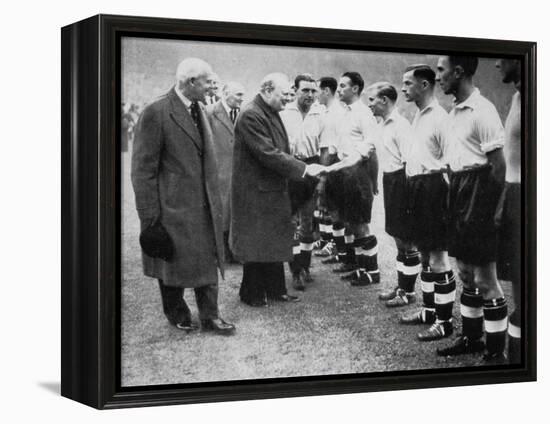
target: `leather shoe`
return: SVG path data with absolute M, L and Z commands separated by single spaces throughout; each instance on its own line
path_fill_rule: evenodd
M 272 300 L 276 301 L 285 302 L 300 302 L 301 300 L 299 297 L 287 294 L 286 294 L 279 296 L 272 299 Z
M 213 319 L 201 320 L 201 326 L 203 331 L 211 331 L 221 335 L 232 335 L 235 331 L 235 326 L 232 324 L 226 322 L 220 318 Z
M 401 316 L 399 322 L 406 325 L 429 324 L 433 324 L 435 321 L 435 312 L 424 308 L 420 309 L 420 310 L 407 314 Z
M 340 263 L 339 257 L 336 255 L 334 255 L 327 258 L 328 259 L 323 259 L 321 262 L 324 264 L 335 264 Z
M 188 332 L 196 331 L 199 328 L 197 324 L 190 321 L 181 321 L 183 322 L 178 322 L 174 324 L 176 328 L 183 331 Z
M 332 242 L 328 242 L 321 248 L 313 254 L 317 257 L 323 257 L 327 258 L 330 257 L 335 254 L 335 247 L 333 243 Z
M 386 301 L 390 300 L 396 297 L 397 293 L 397 290 L 400 288 L 397 286 L 391 289 L 380 293 L 378 297 L 380 299 L 378 300 Z
M 246 301 L 242 299 L 241 300 L 242 302 L 249 306 L 254 307 L 267 307 L 268 305 L 266 301 L 264 300 L 260 300 Z
M 485 343 L 480 339 L 471 339 L 466 336 L 459 336 L 451 345 L 446 347 L 437 349 L 437 355 L 442 356 L 456 356 L 464 354 L 469 354 L 480 353 L 484 351 L 485 347 Z
M 395 307 L 400 307 L 408 305 L 416 301 L 416 297 L 415 293 L 407 293 L 402 289 L 398 289 L 394 298 L 386 301 L 385 305 L 390 308 Z
M 340 265 L 340 266 L 333 269 L 332 272 L 337 273 L 348 273 L 353 271 L 357 269 L 359 267 L 355 264 L 344 263 Z
M 430 341 L 439 340 L 443 338 L 448 337 L 453 333 L 453 328 L 452 323 L 448 322 L 436 322 L 429 328 L 423 331 L 418 333 L 417 336 L 418 340 L 423 341 Z
M 502 352 L 494 353 L 488 353 L 486 352 L 483 356 L 481 360 L 479 361 L 478 365 L 482 366 L 485 365 L 503 365 L 509 363 L 508 360 L 507 356 Z
M 375 281 L 370 273 L 362 269 L 359 269 L 355 271 L 354 275 L 350 280 L 350 284 L 353 286 L 359 286 L 359 287 L 372 285 L 373 284 L 377 284 L 377 282 Z

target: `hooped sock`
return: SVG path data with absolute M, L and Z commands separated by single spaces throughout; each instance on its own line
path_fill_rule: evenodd
M 486 344 L 487 352 L 491 355 L 496 355 L 504 353 L 507 332 L 508 328 L 508 317 L 507 300 L 503 297 L 499 298 L 496 298 L 485 300 L 483 304 L 483 312 L 486 336 Z
M 484 319 L 483 304 L 483 299 L 478 289 L 473 289 L 463 288 L 460 300 L 461 304 L 460 307 L 462 322 L 463 335 L 473 340 L 481 339 L 483 335 L 483 323 Z

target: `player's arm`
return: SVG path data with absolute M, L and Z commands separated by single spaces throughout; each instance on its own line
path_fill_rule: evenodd
M 478 135 L 481 145 L 481 150 L 486 154 L 488 162 L 492 167 L 491 173 L 495 181 L 504 185 L 506 166 L 503 153 L 504 139 L 504 129 L 496 108 L 493 107 L 484 114 L 476 123 Z
M 487 153 L 487 158 L 492 167 L 492 172 L 493 177 L 498 183 L 503 184 L 505 180 L 506 166 L 505 160 L 502 148 L 498 148 Z
M 377 154 L 374 149 L 369 156 L 369 161 L 368 166 L 369 176 L 371 180 L 373 190 L 373 194 L 376 195 L 379 193 L 378 188 L 378 181 L 379 163 Z

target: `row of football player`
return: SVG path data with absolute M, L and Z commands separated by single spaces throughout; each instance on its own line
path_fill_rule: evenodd
M 513 362 L 519 361 L 520 331 L 520 265 L 518 251 L 520 244 L 520 74 L 518 61 L 498 60 L 497 65 L 504 83 L 513 82 L 516 88 L 505 129 L 494 105 L 480 93 L 473 81 L 479 59 L 472 57 L 440 57 L 435 71 L 426 65 L 412 65 L 404 71 L 401 90 L 406 101 L 414 103 L 418 108 L 411 125 L 396 109 L 398 91 L 391 83 L 379 82 L 366 88 L 367 105 L 360 99 L 365 87 L 360 73 L 347 71 L 338 80 L 326 76 L 317 81 L 305 73 L 295 78 L 296 98 L 280 114 L 289 138 L 291 154 L 307 163 L 321 162 L 317 171 L 320 182 L 291 183 L 289 187 L 299 222 L 292 266 L 294 287 L 303 291 L 306 281 L 311 281 L 309 266 L 313 244 L 312 216 L 315 205 L 311 194 L 313 186 L 332 220 L 332 227 L 325 219 L 321 224 L 321 233 L 332 233 L 337 255 L 324 261 L 340 264 L 335 271 L 345 273 L 343 278 L 360 287 L 380 282 L 377 259 L 378 241 L 369 228 L 373 197 L 377 192 L 378 155 L 382 169 L 386 232 L 394 237 L 398 252 L 396 264 L 397 286 L 379 296 L 390 307 L 408 305 L 416 299 L 414 292 L 418 273 L 421 281 L 423 308 L 400 319 L 403 324 L 432 324 L 417 336 L 422 341 L 443 339 L 453 333 L 452 311 L 456 295 L 456 278 L 451 268 L 449 256 L 455 256 L 463 289 L 460 298 L 462 333 L 451 346 L 438 350 L 439 355 L 453 355 L 486 351 L 485 358 L 497 362 L 503 359 L 507 331 L 510 337 L 510 357 Z M 508 321 L 507 303 L 497 278 L 497 261 L 499 277 L 513 281 L 515 310 Z M 454 96 L 454 105 L 449 113 L 441 107 L 434 96 L 438 85 L 445 94 Z

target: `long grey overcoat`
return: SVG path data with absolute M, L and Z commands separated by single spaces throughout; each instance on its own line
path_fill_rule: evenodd
M 163 280 L 166 285 L 182 287 L 198 287 L 218 282 L 217 267 L 223 272 L 223 258 L 222 213 L 216 164 L 211 129 L 203 109 L 200 114 L 204 135 L 202 139 L 188 111 L 173 88 L 168 93 L 146 107 L 137 123 L 132 160 L 132 178 L 138 214 L 143 228 L 152 219 L 158 218 L 173 240 L 175 247 L 175 257 L 169 262 L 142 254 L 144 275 Z
M 214 149 L 218 166 L 218 174 L 220 182 L 220 190 L 223 212 L 223 231 L 229 231 L 230 219 L 230 197 L 233 161 L 234 129 L 234 125 L 221 101 L 207 107 L 206 110 L 211 127 L 214 141 Z
M 302 180 L 306 165 L 289 154 L 288 138 L 279 114 L 268 105 L 258 94 L 241 112 L 235 127 L 235 141 L 233 157 L 233 170 L 231 204 L 230 246 L 235 257 L 244 262 L 285 262 L 292 258 L 293 225 L 291 219 L 291 209 L 287 179 Z

